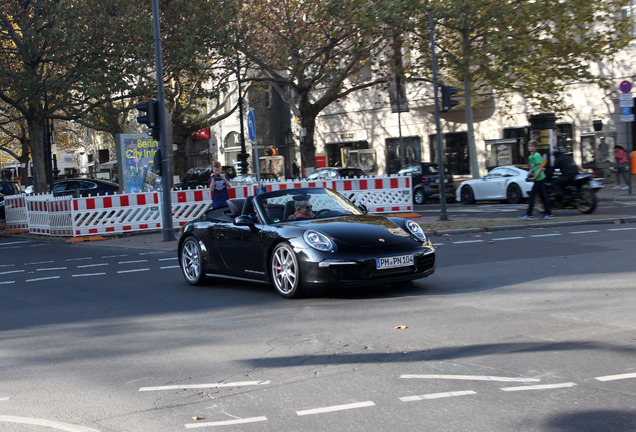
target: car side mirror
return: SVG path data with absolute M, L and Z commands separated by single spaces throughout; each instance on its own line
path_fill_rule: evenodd
M 254 226 L 254 220 L 248 216 L 246 215 L 238 215 L 234 220 L 234 225 L 239 226 Z
M 368 212 L 368 207 L 364 204 L 358 204 L 357 207 L 365 214 L 369 213 Z

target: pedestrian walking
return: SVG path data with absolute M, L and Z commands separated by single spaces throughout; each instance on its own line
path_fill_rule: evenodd
M 529 194 L 527 210 L 525 214 L 519 217 L 519 219 L 526 220 L 533 220 L 533 213 L 535 197 L 538 195 L 543 203 L 544 209 L 544 214 L 541 219 L 546 220 L 553 219 L 553 217 L 548 196 L 544 184 L 546 177 L 544 170 L 543 159 L 540 153 L 537 152 L 538 144 L 537 140 L 530 140 L 528 143 L 528 148 L 529 154 L 528 160 L 530 167 L 530 172 L 526 181 L 534 182 L 532 188 Z
M 612 189 L 622 189 L 626 190 L 630 189 L 627 169 L 628 165 L 628 161 L 626 152 L 624 148 L 620 145 L 616 145 L 614 149 L 614 163 L 617 170 L 616 172 L 617 178 L 617 185 Z M 620 186 L 621 178 L 626 185 L 622 187 Z
M 300 167 L 296 158 L 293 159 L 292 168 L 292 173 L 293 179 L 298 180 L 300 180 L 300 171 L 301 173 Z

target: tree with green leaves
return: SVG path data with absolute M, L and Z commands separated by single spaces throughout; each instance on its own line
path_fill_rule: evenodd
M 252 77 L 252 81 L 268 81 L 289 104 L 292 111 L 299 119 L 304 136 L 301 146 L 302 163 L 307 167 L 316 167 L 314 134 L 317 116 L 330 104 L 356 91 L 387 82 L 386 75 L 377 73 L 368 80 L 353 80 L 364 66 L 378 66 L 382 64 L 381 54 L 387 43 L 386 11 L 373 2 L 366 0 L 274 0 L 268 1 L 244 0 L 239 14 L 238 49 L 257 66 L 261 75 Z
M 138 19 L 133 8 L 123 0 L 96 1 L 91 0 L 39 1 L 21 0 L 0 3 L 0 99 L 20 114 L 28 126 L 29 145 L 32 156 L 34 171 L 34 184 L 36 192 L 45 192 L 47 188 L 45 153 L 42 140 L 46 119 L 70 120 L 79 118 L 102 105 L 105 101 L 129 97 L 127 89 L 135 89 L 134 77 L 141 76 L 143 70 L 147 70 L 147 63 L 143 63 L 135 53 L 136 35 L 143 33 L 144 23 Z
M 472 176 L 479 177 L 473 126 L 474 94 L 490 93 L 505 103 L 511 94 L 521 94 L 536 111 L 562 111 L 570 108 L 565 105 L 566 84 L 577 82 L 604 85 L 603 78 L 594 72 L 593 64 L 612 57 L 629 43 L 631 19 L 620 12 L 631 2 L 624 0 L 404 0 L 408 18 L 404 20 L 405 28 L 412 35 L 416 50 L 422 55 L 417 61 L 420 76 L 430 74 L 429 6 L 434 16 L 438 65 L 440 73 L 440 81 L 463 89 L 464 105 L 467 123 Z

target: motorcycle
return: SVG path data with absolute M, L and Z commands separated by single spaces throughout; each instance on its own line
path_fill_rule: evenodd
M 545 185 L 552 209 L 563 209 L 574 208 L 585 214 L 590 214 L 597 208 L 597 202 L 596 191 L 600 190 L 603 186 L 601 183 L 593 179 L 594 175 L 589 173 L 582 173 L 576 175 L 572 182 L 563 188 L 564 194 L 562 203 L 557 199 L 556 194 L 550 180 L 546 181 Z M 535 196 L 535 206 L 538 211 L 543 212 L 544 208 L 539 196 Z

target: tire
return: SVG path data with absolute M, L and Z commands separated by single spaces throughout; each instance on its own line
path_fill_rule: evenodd
M 469 186 L 463 186 L 460 192 L 460 196 L 462 203 L 466 204 L 466 205 L 475 203 L 474 193 L 471 187 Z
M 517 204 L 521 202 L 523 198 L 522 192 L 520 186 L 515 183 L 513 183 L 508 186 L 506 193 L 507 202 L 511 204 Z
M 595 193 L 592 189 L 586 188 L 582 188 L 579 193 L 575 200 L 576 207 L 581 213 L 585 214 L 589 214 L 593 212 L 596 208 L 597 204 L 597 199 Z
M 280 295 L 286 298 L 296 298 L 300 297 L 304 294 L 301 287 L 300 271 L 296 255 L 291 246 L 287 243 L 280 243 L 275 248 L 271 256 L 270 263 L 271 279 L 275 288 Z
M 426 195 L 422 187 L 414 190 L 413 196 L 413 200 L 415 204 L 419 205 L 426 204 L 427 198 L 426 200 Z
M 179 261 L 182 272 L 187 282 L 192 285 L 202 285 L 206 279 L 203 267 L 203 255 L 199 244 L 196 238 L 191 236 L 183 241 L 179 253 Z

